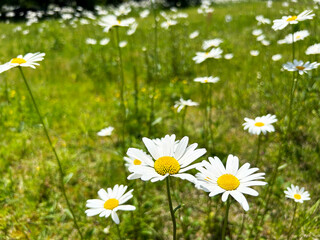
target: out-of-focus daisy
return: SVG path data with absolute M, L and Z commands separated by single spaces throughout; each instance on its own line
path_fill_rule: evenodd
M 309 30 L 304 30 L 296 32 L 295 32 L 293 36 L 293 40 L 292 38 L 292 34 L 288 34 L 284 39 L 278 40 L 278 44 L 291 44 L 293 41 L 296 42 L 300 40 L 302 40 L 310 35 L 308 31 Z
M 193 32 L 189 35 L 189 37 L 190 39 L 194 39 L 199 36 L 199 31 L 195 31 Z
M 216 38 L 215 39 L 207 40 L 204 41 L 202 47 L 203 50 L 206 50 L 212 47 L 218 47 L 223 41 L 222 39 Z
M 230 53 L 226 54 L 224 56 L 225 59 L 229 60 L 233 58 L 234 56 L 234 54 Z
M 271 22 L 271 20 L 267 18 L 263 18 L 265 17 L 261 15 L 257 15 L 259 16 L 256 16 L 256 20 L 258 21 L 258 24 L 270 24 Z
M 165 29 L 169 29 L 168 28 L 177 24 L 177 21 L 169 19 L 168 18 L 165 22 L 161 23 L 161 25 L 160 26 Z
M 131 11 L 131 7 L 130 7 L 126 5 L 120 5 L 119 8 L 115 9 L 114 14 L 117 16 L 123 16 L 128 15 Z
M 289 186 L 285 192 L 284 190 L 285 196 L 286 197 L 292 199 L 296 202 L 303 203 L 303 201 L 311 200 L 310 199 L 310 195 L 308 191 L 304 191 L 304 190 L 303 186 L 300 190 L 298 186 L 294 186 L 292 183 L 290 188 Z
M 306 55 L 319 54 L 320 54 L 320 43 L 316 43 L 318 44 L 315 44 L 311 46 L 308 47 L 305 53 Z
M 110 39 L 109 38 L 105 38 L 100 40 L 100 45 L 103 46 L 107 45 L 110 41 Z
M 273 26 L 271 27 L 275 30 L 281 30 L 283 29 L 290 24 L 296 24 L 301 21 L 303 21 L 309 19 L 314 19 L 312 18 L 316 15 L 312 13 L 312 10 L 305 10 L 297 16 L 284 16 L 280 19 L 277 19 L 273 21 Z
M 114 127 L 110 126 L 108 127 L 103 129 L 98 132 L 97 135 L 102 137 L 107 136 L 111 136 L 112 133 L 114 129 Z
M 139 13 L 141 14 L 139 14 L 141 18 L 146 18 L 150 13 L 151 12 L 147 9 L 146 9 L 141 12 Z
M 196 102 L 193 102 L 191 99 L 185 100 L 182 98 L 180 98 L 180 100 L 175 102 L 174 108 L 178 108 L 177 109 L 178 114 L 184 107 L 189 106 L 197 106 L 200 104 Z
M 98 192 L 98 194 L 101 199 L 91 199 L 87 200 L 86 207 L 89 208 L 85 212 L 87 216 L 94 216 L 99 214 L 99 217 L 103 217 L 107 218 L 111 215 L 113 221 L 117 224 L 121 223 L 120 222 L 117 212 L 118 210 L 127 211 L 133 211 L 137 208 L 132 205 L 122 205 L 134 196 L 132 194 L 133 189 L 125 193 L 127 189 L 127 186 L 121 185 L 116 185 L 112 188 L 114 189 L 108 188 L 107 191 L 101 188 Z
M 218 157 L 209 157 L 209 161 L 202 161 L 202 166 L 196 168 L 201 172 L 196 174 L 197 181 L 195 186 L 209 193 L 210 198 L 222 193 L 222 201 L 225 202 L 230 195 L 240 204 L 245 211 L 249 211 L 249 205 L 244 195 L 246 194 L 258 197 L 259 193 L 250 187 L 254 186 L 265 185 L 268 183 L 259 180 L 264 179 L 265 173 L 255 173 L 260 169 L 256 168 L 250 168 L 250 164 L 246 163 L 241 167 L 239 168 L 239 158 L 230 154 L 227 159 L 226 168 Z
M 8 62 L 2 65 L 0 65 L 0 73 L 1 73 L 15 67 L 29 67 L 35 69 L 39 64 L 40 63 L 36 63 L 41 61 L 44 59 L 45 53 L 42 53 L 39 52 L 35 53 L 29 53 L 24 56 L 20 55 L 15 58 L 12 59 Z
M 275 61 L 279 61 L 282 57 L 282 55 L 280 54 L 276 54 L 272 56 L 272 60 Z
M 257 37 L 257 41 L 263 41 L 265 39 L 265 35 L 263 34 L 262 34 Z
M 119 44 L 120 49 L 121 48 L 123 48 L 128 45 L 126 44 L 129 42 L 125 41 L 121 41 Z
M 193 144 L 188 147 L 189 137 L 184 137 L 180 140 L 176 140 L 176 135 L 166 135 L 164 138 L 151 140 L 147 138 L 142 138 L 145 145 L 152 157 L 152 158 L 137 149 L 131 148 L 127 151 L 130 152 L 130 157 L 141 161 L 141 165 L 133 166 L 129 169 L 128 169 L 131 173 L 140 174 L 143 181 L 151 180 L 151 182 L 161 181 L 170 176 L 176 177 L 194 182 L 195 181 L 195 177 L 185 172 L 198 166 L 198 164 L 191 164 L 206 153 L 206 149 L 196 149 L 199 144 Z
M 262 45 L 267 46 L 269 46 L 271 44 L 270 41 L 266 40 L 263 40 L 261 41 Z
M 258 56 L 260 52 L 257 50 L 251 50 L 250 53 L 250 55 L 254 56 Z
M 204 62 L 206 59 L 211 58 L 220 59 L 223 52 L 223 50 L 222 49 L 218 47 L 219 48 L 214 48 L 212 49 L 208 52 L 197 52 L 195 57 L 193 57 L 193 59 L 197 65 L 198 64 Z
M 226 14 L 228 15 L 225 15 L 225 22 L 227 22 L 227 23 L 231 22 L 233 18 L 232 17 L 230 14 Z
M 311 69 L 316 69 L 320 64 L 320 63 L 315 62 L 311 63 L 309 61 L 304 63 L 303 61 L 294 60 L 292 64 L 292 62 L 287 62 L 287 63 L 283 65 L 283 68 L 288 71 L 298 71 L 300 75 L 302 75 L 308 71 L 313 70 Z
M 88 38 L 86 40 L 86 44 L 91 45 L 96 45 L 97 44 L 97 40 L 96 39 Z
M 262 34 L 263 33 L 261 29 L 256 29 L 252 31 L 252 33 L 254 36 L 258 36 Z
M 148 166 L 146 162 L 151 161 L 153 161 L 152 160 L 151 156 L 150 156 L 143 151 L 139 149 L 131 148 L 129 148 L 127 152 L 128 157 L 125 156 L 124 159 L 126 162 L 125 166 L 127 167 L 130 172 L 132 172 L 132 167 L 135 168 L 136 168 L 139 166 Z M 128 180 L 130 180 L 137 179 L 142 177 L 142 174 L 136 173 L 133 172 L 131 175 L 128 176 Z M 148 158 L 148 160 L 146 161 L 141 160 L 146 158 Z
M 133 25 L 132 23 L 127 32 L 127 36 L 128 34 L 129 36 L 134 34 L 135 33 L 138 26 L 138 23 L 134 22 Z
M 99 25 L 103 27 L 104 27 L 104 32 L 108 32 L 112 27 L 128 27 L 135 22 L 135 20 L 134 18 L 130 18 L 122 20 L 118 20 L 115 15 L 109 15 L 102 17 L 100 21 L 99 20 Z
M 211 76 L 207 77 L 199 77 L 194 79 L 195 82 L 206 83 L 215 83 L 219 81 L 221 79 L 218 77 L 214 77 Z
M 277 122 L 276 116 L 274 115 L 268 114 L 268 115 L 260 117 L 257 117 L 254 119 L 245 118 L 243 119 L 247 122 L 243 123 L 244 129 L 245 130 L 249 129 L 248 130 L 248 132 L 251 134 L 260 135 L 261 133 L 265 134 L 268 132 L 274 132 L 275 130 L 272 124 L 273 123 Z

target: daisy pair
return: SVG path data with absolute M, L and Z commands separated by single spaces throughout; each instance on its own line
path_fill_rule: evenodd
M 312 18 L 316 15 L 313 13 L 312 14 L 312 10 L 306 10 L 304 11 L 298 15 L 288 16 L 284 16 L 280 19 L 277 19 L 272 22 L 274 23 L 272 27 L 275 30 L 281 30 L 283 29 L 290 24 L 297 24 L 298 22 L 310 19 L 314 19 Z

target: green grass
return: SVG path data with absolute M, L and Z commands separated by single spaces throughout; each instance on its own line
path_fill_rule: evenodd
M 276 41 L 290 33 L 290 27 L 274 33 L 270 25 L 259 26 L 272 43 L 269 47 L 262 46 L 250 32 L 257 27 L 255 16 L 261 14 L 271 19 L 281 18 L 280 9 L 289 11 L 276 2 L 271 10 L 265 7 L 265 2 L 253 2 L 216 5 L 213 16 L 209 19 L 197 14 L 195 8 L 181 10 L 189 14 L 189 18 L 181 20 L 171 31 L 159 30 L 159 59 L 160 71 L 155 97 L 155 117 L 150 134 L 149 127 L 150 104 L 153 86 L 153 18 L 139 19 L 137 32 L 131 37 L 125 36 L 125 29 L 120 29 L 121 39 L 128 41 L 128 46 L 123 49 L 124 59 L 127 115 L 126 146 L 143 148 L 141 137 L 159 137 L 174 133 L 181 139 L 181 115 L 173 108 L 174 102 L 181 97 L 203 103 L 203 89 L 201 85 L 193 82 L 193 78 L 207 75 L 206 62 L 196 66 L 192 60 L 196 51 L 200 51 L 203 40 L 219 37 L 224 40 L 221 46 L 225 53 L 234 52 L 233 60 L 213 60 L 209 62 L 209 73 L 222 79 L 213 88 L 213 141 L 204 142 L 203 133 L 203 106 L 188 108 L 185 123 L 185 135 L 209 150 L 207 156 L 217 156 L 224 160 L 229 153 L 239 157 L 241 164 L 254 161 L 257 149 L 257 137 L 249 135 L 242 127 L 244 117 L 252 118 L 270 113 L 277 115 L 276 132 L 262 137 L 261 160 L 256 164 L 266 175 L 266 181 L 270 181 L 278 156 L 282 136 L 286 128 L 292 74 L 281 70 L 282 64 L 291 60 L 291 45 L 277 45 Z M 86 199 L 97 198 L 97 190 L 119 184 L 126 184 L 135 189 L 132 203 L 140 207 L 135 212 L 120 212 L 120 228 L 125 239 L 171 239 L 171 221 L 166 195 L 165 182 L 152 183 L 139 180 L 125 181 L 128 171 L 123 168 L 123 156 L 120 143 L 121 130 L 117 56 L 113 33 L 103 33 L 101 27 L 91 24 L 74 28 L 68 24 L 63 28 L 57 20 L 47 20 L 31 26 L 29 35 L 11 31 L 17 26 L 28 29 L 24 24 L 1 24 L 0 35 L 5 34 L 6 38 L 1 40 L 1 64 L 20 54 L 37 51 L 46 53 L 45 59 L 36 70 L 23 69 L 30 84 L 62 161 L 67 192 L 81 228 L 87 238 L 96 239 L 117 239 L 115 226 L 110 218 L 88 217 L 84 214 Z M 0 239 L 55 239 L 79 239 L 59 187 L 58 169 L 27 91 L 17 68 L 0 75 L 0 176 Z M 319 177 L 320 171 L 319 127 L 320 123 L 320 69 L 298 78 L 298 88 L 295 94 L 293 128 L 275 185 L 264 225 L 256 226 L 255 217 L 258 207 L 266 204 L 263 197 L 247 197 L 251 208 L 245 216 L 244 229 L 240 234 L 243 212 L 238 203 L 231 204 L 228 235 L 230 239 L 249 239 L 249 232 L 252 226 L 259 228 L 261 239 L 286 239 L 293 209 L 293 202 L 285 198 L 283 191 L 292 183 L 306 188 L 311 193 L 311 200 L 299 206 L 292 239 L 319 239 L 319 213 L 317 207 L 320 191 Z M 181 239 L 220 239 L 225 205 L 221 203 L 221 195 L 210 200 L 205 192 L 198 190 L 189 182 L 176 179 L 172 183 L 174 205 L 183 204 L 177 214 L 178 234 Z M 309 45 L 319 42 L 319 9 L 316 18 L 299 24 L 297 28 L 309 30 L 311 36 L 296 44 L 296 59 L 318 61 L 320 57 L 308 56 L 303 53 Z M 107 36 L 112 40 L 106 47 L 85 45 L 86 37 L 101 39 Z M 96 134 L 99 130 L 110 125 L 116 128 L 112 137 L 100 138 Z M 134 77 L 139 82 L 138 112 L 134 103 Z M 195 30 L 200 30 L 200 36 L 192 41 L 187 36 Z M 307 4 L 302 2 L 293 6 L 300 12 L 308 8 Z M 271 56 L 280 52 L 284 57 L 278 62 L 271 61 Z M 248 52 L 257 48 L 261 54 L 253 58 Z M 266 187 L 256 187 L 261 196 L 265 195 Z M 233 19 L 230 23 L 225 23 L 225 14 L 230 14 Z M 111 231 L 107 234 L 102 230 L 109 226 Z

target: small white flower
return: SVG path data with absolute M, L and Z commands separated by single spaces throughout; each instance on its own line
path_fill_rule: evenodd
M 103 46 L 107 45 L 110 41 L 110 39 L 109 38 L 105 38 L 100 40 L 100 45 Z
M 169 19 L 168 18 L 165 22 L 161 23 L 161 25 L 160 26 L 165 29 L 167 29 L 171 26 L 173 26 L 177 24 L 177 21 Z
M 277 122 L 276 116 L 274 115 L 268 114 L 268 115 L 260 117 L 256 117 L 255 119 L 244 118 L 245 122 L 244 124 L 243 122 L 244 130 L 246 130 L 248 129 L 249 134 L 260 135 L 262 131 L 262 133 L 265 134 L 268 132 L 274 132 L 275 130 L 272 124 L 273 123 Z
M 180 98 L 180 100 L 175 102 L 174 108 L 178 108 L 177 109 L 178 114 L 185 106 L 198 106 L 199 104 L 200 103 L 194 102 L 193 101 L 189 99 L 187 100 L 182 99 L 184 98 Z
M 190 39 L 194 39 L 199 36 L 199 31 L 195 31 L 193 32 L 189 35 L 189 37 Z
M 138 23 L 134 22 L 129 28 L 127 32 L 127 36 L 128 34 L 129 36 L 134 34 L 135 33 L 138 26 Z
M 233 18 L 232 17 L 232 16 L 228 14 L 226 15 L 225 16 L 225 22 L 227 22 L 227 23 L 231 22 Z
M 219 59 L 223 56 L 220 55 L 223 53 L 222 49 L 218 47 L 219 48 L 214 48 L 212 49 L 208 52 L 196 52 L 196 56 L 192 58 L 195 62 L 197 64 L 204 62 L 205 60 L 209 58 Z
M 261 41 L 262 45 L 267 46 L 269 46 L 271 44 L 270 41 L 266 40 L 263 40 Z
M 215 83 L 219 81 L 221 79 L 218 77 L 214 77 L 211 76 L 207 77 L 199 77 L 194 79 L 194 82 L 207 83 Z
M 281 30 L 283 29 L 290 24 L 296 24 L 301 21 L 303 21 L 309 19 L 314 19 L 312 18 L 316 15 L 312 13 L 312 10 L 305 10 L 305 11 L 301 13 L 297 16 L 284 16 L 280 19 L 277 19 L 272 22 L 274 23 L 272 27 L 275 30 Z
M 303 61 L 294 60 L 292 64 L 292 62 L 287 62 L 287 63 L 283 65 L 283 68 L 288 71 L 298 71 L 300 75 L 302 75 L 308 71 L 313 70 L 311 69 L 316 69 L 320 64 L 320 63 L 315 62 L 311 63 L 309 61 L 304 63 Z
M 264 32 L 260 29 L 256 29 L 252 31 L 252 33 L 254 36 L 258 36 L 262 34 Z
M 87 216 L 94 216 L 99 214 L 99 217 L 103 217 L 107 218 L 111 215 L 113 221 L 117 224 L 121 223 L 120 222 L 117 212 L 118 210 L 127 211 L 133 211 L 137 208 L 132 205 L 122 205 L 133 197 L 132 193 L 133 189 L 125 193 L 127 186 L 121 185 L 116 185 L 112 188 L 114 189 L 108 188 L 106 192 L 103 188 L 98 191 L 98 194 L 101 199 L 91 199 L 87 200 L 86 207 L 89 208 L 85 212 Z
M 96 39 L 88 38 L 86 40 L 86 44 L 91 45 L 96 45 L 97 44 L 97 40 Z
M 285 192 L 284 190 L 285 196 L 286 197 L 292 199 L 296 202 L 303 203 L 303 201 L 311 200 L 310 199 L 310 195 L 308 191 L 304 191 L 304 190 L 303 186 L 300 190 L 298 186 L 294 186 L 292 183 L 290 188 L 289 186 Z
M 99 20 L 99 25 L 103 27 L 104 27 L 104 32 L 108 32 L 112 27 L 128 27 L 135 22 L 135 20 L 134 18 L 130 18 L 122 20 L 118 20 L 115 15 L 109 15 L 102 17 L 100 21 Z
M 250 55 L 254 56 L 258 56 L 260 52 L 257 50 L 251 50 L 250 53 Z
M 307 55 L 316 54 L 320 54 L 320 43 L 316 43 L 318 44 L 315 44 L 311 46 L 308 47 L 305 53 Z
M 282 55 L 280 54 L 276 54 L 272 56 L 272 60 L 275 61 L 279 61 L 282 57 Z
M 97 135 L 102 137 L 107 136 L 111 136 L 112 133 L 114 129 L 111 125 L 110 127 L 105 128 L 101 130 L 97 133 Z
M 256 20 L 258 21 L 258 24 L 270 24 L 271 22 L 271 20 L 267 18 L 265 18 L 261 15 L 257 15 L 259 16 L 256 16 Z
M 119 44 L 120 49 L 121 48 L 123 48 L 128 45 L 126 44 L 129 42 L 125 41 L 121 41 Z
M 278 40 L 278 44 L 291 44 L 293 41 L 296 42 L 300 40 L 302 40 L 310 35 L 308 31 L 309 30 L 304 30 L 296 32 L 295 32 L 293 36 L 293 40 L 292 38 L 292 34 L 288 34 L 284 39 Z
M 205 50 L 206 50 L 212 47 L 217 47 L 224 41 L 221 39 L 217 38 L 215 39 L 210 40 L 206 40 L 203 42 L 202 49 Z
M 146 9 L 141 12 L 139 13 L 141 14 L 139 14 L 141 18 L 146 18 L 150 13 L 151 12 L 147 9 Z
M 229 60 L 233 58 L 234 56 L 234 54 L 230 53 L 226 54 L 224 56 L 225 59 Z

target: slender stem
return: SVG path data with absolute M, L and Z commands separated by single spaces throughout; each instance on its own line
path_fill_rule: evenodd
M 68 208 L 71 213 L 73 218 L 74 224 L 79 234 L 81 239 L 83 239 L 83 236 L 81 231 L 78 225 L 76 217 L 73 211 L 69 202 L 69 200 L 66 193 L 64 183 L 64 174 L 62 168 L 61 162 L 59 158 L 55 148 L 53 145 L 47 129 L 45 124 L 44 123 L 43 118 L 40 112 L 36 102 L 34 98 L 30 87 L 25 77 L 21 68 L 22 67 L 18 67 L 20 71 L 22 77 L 26 86 L 35 108 L 38 116 L 43 127 L 46 137 L 53 152 L 55 156 L 57 162 L 60 175 L 60 185 L 62 192 L 67 204 Z
M 257 152 L 255 163 L 254 165 L 255 165 L 259 162 L 260 158 L 260 154 L 261 142 L 261 133 L 258 137 L 258 141 Z
M 120 229 L 118 224 L 116 224 L 118 235 L 120 240 L 122 240 L 123 239 L 121 235 Z
M 176 240 L 176 222 L 173 210 L 172 202 L 171 198 L 170 189 L 169 179 L 170 177 L 169 175 L 166 179 L 167 194 L 168 198 L 169 205 L 171 217 L 173 225 L 173 240 Z
M 294 61 L 295 57 L 295 48 L 294 39 L 295 41 L 294 36 L 294 26 L 292 23 L 292 61 Z
M 296 201 L 294 204 L 294 209 L 291 223 L 289 229 L 287 239 L 288 240 L 290 239 L 292 233 L 291 233 L 294 221 L 295 220 L 295 216 L 298 204 Z
M 185 110 L 184 108 L 182 113 L 181 120 L 181 136 L 184 136 L 185 128 L 185 121 L 187 110 L 187 106 L 185 106 Z
M 297 79 L 295 77 L 295 72 L 293 72 L 292 75 L 292 83 L 290 93 L 290 94 L 289 111 L 288 109 L 289 113 L 289 120 L 287 130 L 285 134 L 285 139 L 283 140 L 287 141 L 287 137 L 289 136 L 291 130 L 292 116 L 293 118 L 292 113 L 292 109 L 294 98 L 294 94 L 296 87 L 297 83 Z
M 125 84 L 123 67 L 122 54 L 120 44 L 119 29 L 120 28 L 116 27 L 116 36 L 117 44 L 119 59 L 120 77 L 121 75 L 120 88 L 120 96 L 122 115 L 122 137 L 121 141 L 122 143 L 123 153 L 124 155 L 126 150 L 125 146 L 125 142 L 126 116 L 126 109 L 124 99 L 124 90 Z
M 225 215 L 223 227 L 222 232 L 222 236 L 221 240 L 225 240 L 226 231 L 228 223 L 228 219 L 229 211 L 231 203 L 231 197 L 229 197 L 227 201 L 227 203 Z

